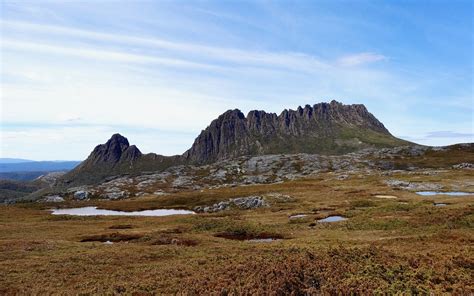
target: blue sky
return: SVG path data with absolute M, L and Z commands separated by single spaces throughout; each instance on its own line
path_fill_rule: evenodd
M 190 147 L 194 139 L 212 120 L 228 109 L 239 108 L 245 113 L 254 109 L 280 113 L 283 109 L 335 99 L 347 104 L 362 103 L 396 136 L 426 145 L 443 145 L 461 142 L 474 142 L 473 47 L 473 1 L 332 1 L 1 1 L 1 157 L 17 157 L 42 160 L 61 159 L 84 159 L 96 144 L 105 142 L 115 131 L 121 133 L 144 152 L 154 152 L 166 155 L 180 154 Z

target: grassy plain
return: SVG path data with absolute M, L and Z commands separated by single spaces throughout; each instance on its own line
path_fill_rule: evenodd
M 415 294 L 435 293 L 474 294 L 474 195 L 461 197 L 439 196 L 422 197 L 413 192 L 391 189 L 383 180 L 392 179 L 442 184 L 447 189 L 474 192 L 474 170 L 441 170 L 434 174 L 427 171 L 395 173 L 389 176 L 381 174 L 353 174 L 341 181 L 332 173 L 322 174 L 317 178 L 273 184 L 184 192 L 157 197 L 146 197 L 117 201 L 68 201 L 58 206 L 63 207 L 98 206 L 102 208 L 121 210 L 137 210 L 163 208 L 180 208 L 191 209 L 198 205 L 208 205 L 228 198 L 263 194 L 270 203 L 269 207 L 252 210 L 232 210 L 209 214 L 157 217 L 102 216 L 98 217 L 52 216 L 47 210 L 59 204 L 27 203 L 0 207 L 0 295 L 27 294 L 114 294 L 137 295 L 170 294 L 241 294 L 300 295 L 305 294 L 396 293 Z M 321 223 L 316 221 L 331 215 L 340 215 L 349 219 L 341 222 Z M 278 239 L 268 243 L 240 240 L 271 237 Z M 293 214 L 306 214 L 302 219 L 288 219 Z M 377 198 L 376 195 L 390 195 L 398 198 Z M 434 202 L 447 203 L 444 207 L 434 207 Z

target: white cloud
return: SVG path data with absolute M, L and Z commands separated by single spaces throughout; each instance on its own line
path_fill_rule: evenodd
M 376 62 L 385 60 L 388 58 L 383 55 L 375 53 L 367 52 L 363 52 L 365 53 L 359 53 L 345 56 L 341 57 L 337 60 L 337 64 L 346 67 L 351 67 L 356 66 L 373 63 Z

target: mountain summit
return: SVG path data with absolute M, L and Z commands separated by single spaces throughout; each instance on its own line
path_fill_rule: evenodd
M 181 160 L 179 156 L 172 156 L 168 157 L 152 153 L 146 154 L 142 154 L 140 150 L 134 145 L 130 145 L 128 139 L 119 134 L 114 134 L 105 144 L 101 144 L 95 147 L 87 159 L 74 169 L 66 174 L 58 185 L 67 187 L 88 184 L 94 184 L 108 177 L 118 175 L 138 173 L 149 171 L 163 170 L 173 165 L 179 164 Z
M 199 135 L 190 149 L 182 156 L 188 161 L 195 163 L 207 163 L 243 155 L 279 154 L 286 153 L 341 154 L 354 151 L 369 147 L 389 147 L 407 144 L 407 142 L 393 137 L 380 121 L 375 118 L 363 105 L 345 105 L 336 101 L 328 103 L 320 103 L 313 106 L 298 107 L 297 110 L 285 110 L 279 115 L 262 111 L 250 111 L 246 117 L 239 109 L 227 111 L 216 119 Z
M 99 164 L 112 166 L 116 164 L 121 161 L 130 161 L 131 165 L 133 165 L 133 163 L 136 159 L 140 158 L 142 154 L 138 148 L 134 145 L 130 146 L 128 140 L 124 137 L 119 134 L 115 134 L 104 144 L 98 145 L 93 151 L 83 165 L 95 165 Z
M 143 155 L 136 146 L 130 145 L 127 139 L 119 134 L 115 134 L 104 144 L 98 145 L 84 162 L 61 178 L 65 187 L 96 183 L 108 177 L 125 174 L 142 173 L 148 171 L 160 171 L 174 165 L 185 164 L 204 164 L 246 155 L 250 156 L 268 154 L 289 154 L 300 153 L 333 155 L 351 152 L 370 147 L 391 147 L 412 144 L 391 135 L 381 122 L 374 117 L 363 105 L 345 105 L 335 101 L 328 103 L 321 103 L 311 106 L 299 107 L 295 110 L 285 110 L 279 115 L 262 111 L 250 111 L 246 117 L 239 109 L 226 111 L 216 119 L 196 138 L 192 147 L 182 155 L 164 156 L 151 153 Z

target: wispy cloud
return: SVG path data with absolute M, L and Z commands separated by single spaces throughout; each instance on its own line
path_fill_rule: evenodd
M 58 46 L 54 45 L 3 39 L 2 44 L 3 49 L 11 49 L 19 51 L 32 51 L 38 53 L 48 53 L 74 56 L 78 57 L 95 59 L 103 61 L 124 62 L 152 64 L 156 63 L 167 66 L 195 68 L 212 69 L 216 69 L 217 67 L 211 65 L 172 58 L 167 58 L 152 56 L 141 54 L 140 55 L 110 50 L 106 50 L 83 48 Z
M 429 132 L 426 136 L 426 138 L 471 138 L 472 141 L 474 141 L 474 133 L 463 133 L 452 131 L 432 131 L 434 132 Z
M 330 67 L 330 63 L 309 55 L 301 53 L 289 52 L 278 52 L 256 51 L 203 45 L 194 43 L 179 42 L 153 38 L 137 37 L 121 34 L 114 34 L 53 25 L 39 24 L 8 20 L 4 20 L 0 23 L 3 27 L 15 30 L 26 31 L 65 36 L 69 38 L 73 37 L 82 38 L 99 41 L 107 41 L 134 46 L 143 46 L 172 51 L 174 53 L 178 52 L 200 56 L 200 57 L 217 61 L 237 63 L 243 65 L 278 67 L 289 69 L 312 72 L 318 69 Z M 117 52 L 110 52 L 102 50 L 96 50 L 64 47 L 47 44 L 36 44 L 32 42 L 25 42 L 14 40 L 5 40 L 4 46 L 9 47 L 14 47 L 19 50 L 26 49 L 76 55 L 76 56 L 100 58 L 112 60 L 120 60 L 132 62 L 153 62 L 179 66 L 204 66 L 201 64 L 188 62 L 176 59 L 161 59 L 151 56 Z
M 381 54 L 374 53 L 368 52 L 363 52 L 365 53 L 360 53 L 344 56 L 340 58 L 337 60 L 337 64 L 350 67 L 368 64 L 380 61 L 387 60 L 387 57 Z

